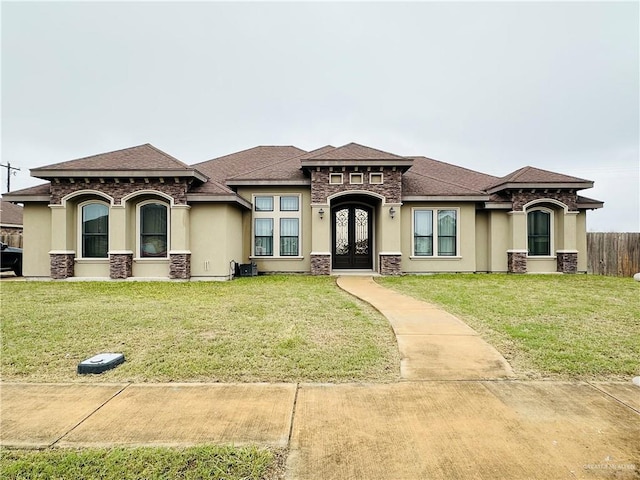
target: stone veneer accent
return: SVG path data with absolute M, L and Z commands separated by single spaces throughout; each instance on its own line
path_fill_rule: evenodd
M 96 190 L 112 196 L 116 205 L 121 204 L 122 197 L 137 191 L 144 190 L 154 190 L 164 193 L 173 197 L 175 204 L 186 204 L 186 194 L 188 187 L 188 181 L 180 178 L 177 184 L 172 178 L 162 182 L 158 179 L 149 178 L 148 183 L 141 179 L 134 179 L 134 184 L 127 179 L 120 179 L 119 183 L 115 183 L 114 179 L 105 179 L 104 183 L 90 178 L 88 183 L 80 180 L 70 183 L 64 180 L 59 183 L 52 182 L 50 187 L 51 195 L 51 204 L 60 204 L 63 197 L 77 191 L 86 190 Z
M 572 274 L 577 273 L 578 253 L 576 252 L 557 252 L 556 256 L 557 260 L 557 272 Z
M 569 191 L 551 192 L 543 193 L 541 190 L 535 193 L 527 192 L 518 193 L 520 192 L 512 192 L 511 199 L 513 206 L 513 211 L 522 211 L 524 205 L 534 200 L 545 199 L 551 199 L 556 200 L 568 206 L 570 211 L 577 211 L 577 194 L 568 192 Z
M 128 254 L 124 254 L 110 254 L 109 258 L 110 268 L 110 279 L 125 279 L 132 276 L 133 253 Z
M 312 203 L 326 203 L 329 196 L 338 193 L 353 190 L 372 192 L 383 196 L 386 203 L 400 203 L 402 192 L 402 170 L 385 167 L 381 170 L 373 167 L 370 171 L 365 168 L 360 168 L 356 171 L 354 167 L 347 167 L 343 171 L 341 167 L 334 167 L 333 172 L 327 167 L 323 167 L 318 170 L 311 170 L 311 189 Z M 349 184 L 349 174 L 354 172 L 363 173 L 364 184 Z M 343 184 L 329 184 L 329 173 L 343 173 Z M 383 173 L 383 184 L 369 184 L 369 173 Z
M 527 252 L 508 252 L 508 273 L 527 273 Z
M 401 255 L 385 255 L 381 254 L 379 257 L 380 265 L 380 274 L 385 275 L 397 275 L 401 274 Z
M 190 262 L 191 253 L 170 253 L 170 267 L 169 278 L 174 279 L 188 279 L 191 277 Z
M 50 253 L 50 270 L 52 279 L 65 279 L 74 276 L 74 267 L 75 253 Z
M 329 275 L 331 270 L 331 255 L 320 255 L 312 254 L 310 258 L 311 260 L 311 275 Z

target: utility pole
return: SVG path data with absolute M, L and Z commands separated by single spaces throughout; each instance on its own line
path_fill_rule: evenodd
M 0 163 L 0 167 L 3 167 L 7 169 L 7 192 L 10 192 L 10 181 L 11 175 L 16 175 L 16 171 L 20 171 L 20 168 L 14 167 L 13 168 L 9 162 L 8 161 L 6 165 Z

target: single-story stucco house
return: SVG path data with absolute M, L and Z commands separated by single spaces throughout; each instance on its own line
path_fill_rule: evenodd
M 293 146 L 260 146 L 190 166 L 148 144 L 32 169 L 30 174 L 48 183 L 6 194 L 4 199 L 24 204 L 24 275 L 28 277 L 74 278 L 159 278 L 206 280 L 231 279 L 235 263 L 256 262 L 259 272 L 290 272 L 325 275 L 349 269 L 385 274 L 445 272 L 586 272 L 586 210 L 600 208 L 604 203 L 581 196 L 577 192 L 592 187 L 594 182 L 527 166 L 500 178 L 420 156 L 405 157 L 353 143 L 339 147 L 327 146 L 308 152 Z

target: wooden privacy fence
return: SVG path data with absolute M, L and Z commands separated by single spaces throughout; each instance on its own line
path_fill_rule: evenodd
M 588 260 L 587 271 L 594 274 L 625 277 L 632 276 L 636 273 L 640 272 L 640 233 L 595 233 L 589 232 L 587 235 L 587 256 Z
M 0 241 L 10 246 L 22 248 L 23 244 L 23 236 L 20 234 L 0 234 Z

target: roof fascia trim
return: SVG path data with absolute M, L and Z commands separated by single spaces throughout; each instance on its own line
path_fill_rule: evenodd
M 487 196 L 474 195 L 464 196 L 458 195 L 446 196 L 442 195 L 430 196 L 411 195 L 409 196 L 403 196 L 402 198 L 403 202 L 430 201 L 453 201 L 476 202 L 485 202 L 490 198 Z
M 318 160 L 313 159 L 309 160 L 302 160 L 301 163 L 302 167 L 311 168 L 315 167 L 346 166 L 351 166 L 394 167 L 398 167 L 406 169 L 410 168 L 413 164 L 413 159 L 386 159 L 388 160 L 380 159 L 354 159 L 332 160 Z
M 41 195 L 43 194 L 35 195 L 22 195 L 10 194 L 4 193 L 2 199 L 2 200 L 14 203 L 35 202 L 45 202 L 49 203 L 51 199 L 49 195 Z
M 194 169 L 190 170 L 172 169 L 163 170 L 159 169 L 145 170 L 66 170 L 44 169 L 30 169 L 31 176 L 44 179 L 57 178 L 95 178 L 99 177 L 108 178 L 124 178 L 129 177 L 140 178 L 149 177 L 153 178 L 166 177 L 193 177 L 203 182 L 207 181 L 209 177 Z
M 311 185 L 311 179 L 302 179 L 300 180 L 228 180 L 224 183 L 229 186 L 261 186 L 266 185 L 270 186 L 277 185 L 289 186 L 293 185 L 296 186 L 298 185 L 307 186 Z
M 547 182 L 545 183 L 518 183 L 510 182 L 497 186 L 491 188 L 486 191 L 489 193 L 495 193 L 504 190 L 549 189 L 549 190 L 558 189 L 568 189 L 579 190 L 591 188 L 595 185 L 593 181 L 589 181 L 587 182 L 565 182 L 551 183 Z
M 186 196 L 187 201 L 192 202 L 206 202 L 229 203 L 236 203 L 251 210 L 252 208 L 252 204 L 243 198 L 236 195 L 222 195 L 202 194 L 198 194 L 188 193 Z

